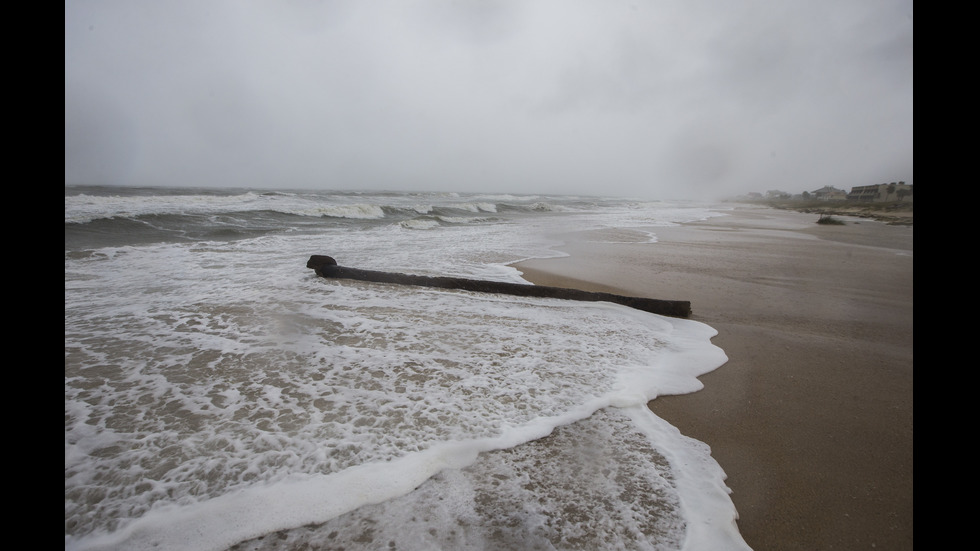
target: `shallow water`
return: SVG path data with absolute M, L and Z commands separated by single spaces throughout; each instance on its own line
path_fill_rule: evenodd
M 304 265 L 310 254 L 328 254 L 353 267 L 526 283 L 510 264 L 528 258 L 555 256 L 556 235 L 574 228 L 614 239 L 635 239 L 655 247 L 655 228 L 720 214 L 708 206 L 596 198 L 337 193 L 66 188 L 66 297 L 65 388 L 66 548 L 302 549 L 307 548 L 464 549 L 497 548 L 586 549 L 598 542 L 625 549 L 684 549 L 694 541 L 741 547 L 723 475 L 703 444 L 685 438 L 650 413 L 644 403 L 658 395 L 700 389 L 696 377 L 725 363 L 724 353 L 710 344 L 711 327 L 609 305 L 319 279 Z

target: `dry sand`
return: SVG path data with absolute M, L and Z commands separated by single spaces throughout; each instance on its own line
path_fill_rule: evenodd
M 692 302 L 693 318 L 718 330 L 712 342 L 724 350 L 730 361 L 700 378 L 706 387 L 690 395 L 661 397 L 649 403 L 652 410 L 687 435 L 707 444 L 727 475 L 743 538 L 755 550 L 881 549 L 904 550 L 913 548 L 913 279 L 911 226 L 891 226 L 864 219 L 844 218 L 846 225 L 816 225 L 818 215 L 739 205 L 726 216 L 676 227 L 655 228 L 657 243 L 599 243 L 599 235 L 567 236 L 566 258 L 527 261 L 516 266 L 531 283 Z

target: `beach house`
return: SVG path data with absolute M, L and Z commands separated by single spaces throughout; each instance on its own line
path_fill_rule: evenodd
M 810 192 L 810 196 L 815 199 L 822 200 L 846 200 L 849 194 L 844 190 L 837 189 L 831 186 L 825 186 L 817 190 Z
M 860 186 L 852 187 L 851 192 L 846 195 L 847 201 L 870 202 L 907 201 L 912 202 L 913 185 L 907 185 L 903 182 L 894 182 L 875 185 Z

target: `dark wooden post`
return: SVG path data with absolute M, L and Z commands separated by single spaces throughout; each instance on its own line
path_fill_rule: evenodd
M 334 258 L 323 255 L 312 255 L 307 264 L 319 277 L 349 279 L 364 281 L 463 290 L 477 292 L 506 294 L 517 296 L 552 298 L 585 301 L 604 301 L 620 304 L 640 310 L 671 317 L 688 318 L 691 313 L 690 301 L 665 300 L 626 296 L 600 292 L 591 292 L 573 289 L 545 286 L 541 286 L 460 278 L 424 276 L 358 269 L 339 266 Z

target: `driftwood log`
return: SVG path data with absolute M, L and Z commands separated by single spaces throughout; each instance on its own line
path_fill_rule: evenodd
M 609 293 L 584 291 L 574 289 L 448 277 L 434 277 L 358 269 L 339 266 L 333 257 L 322 255 L 312 255 L 307 264 L 319 277 L 348 279 L 384 283 L 389 283 L 512 295 L 586 301 L 606 301 L 665 316 L 687 318 L 691 313 L 690 301 L 662 300 L 618 295 Z

